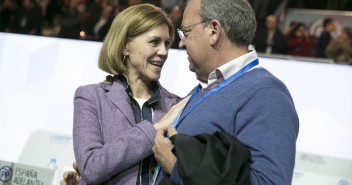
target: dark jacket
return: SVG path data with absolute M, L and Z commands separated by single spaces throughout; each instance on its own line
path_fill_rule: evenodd
M 177 158 L 177 162 L 176 166 L 182 179 L 184 185 L 249 185 L 250 183 L 249 163 L 250 157 L 250 151 L 239 141 L 230 135 L 223 132 L 218 131 L 213 134 L 208 134 L 204 133 L 195 136 L 191 136 L 183 134 L 177 134 L 169 138 L 174 144 L 173 152 Z M 172 184 L 169 177 L 166 175 L 160 185 L 167 185 Z
M 285 38 L 282 32 L 278 29 L 277 29 L 274 34 L 273 37 L 273 44 L 271 47 L 271 53 L 276 54 L 286 54 L 287 50 L 287 47 L 285 42 Z M 268 33 L 267 29 L 263 29 L 257 31 L 255 36 L 253 40 L 253 45 L 255 46 L 255 50 L 258 52 L 260 52 L 264 53 L 266 50 L 267 46 L 266 41 L 268 38 Z
M 317 42 L 317 46 L 315 52 L 315 57 L 320 58 L 327 58 L 325 54 L 325 50 L 327 46 L 331 40 L 332 38 L 329 32 L 323 31 L 321 35 L 318 37 Z

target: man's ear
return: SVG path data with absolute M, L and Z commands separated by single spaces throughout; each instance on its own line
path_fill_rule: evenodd
M 210 21 L 209 25 L 208 25 L 211 31 L 211 37 L 210 42 L 212 46 L 216 45 L 220 40 L 221 35 L 222 27 L 219 21 L 215 19 L 214 19 Z

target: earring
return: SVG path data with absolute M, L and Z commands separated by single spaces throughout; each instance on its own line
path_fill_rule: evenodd
M 125 62 L 127 55 L 124 55 L 123 58 L 122 63 L 125 64 Z

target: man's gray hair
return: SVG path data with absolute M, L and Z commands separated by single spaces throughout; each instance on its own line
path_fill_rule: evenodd
M 255 34 L 256 28 L 256 21 L 255 14 L 248 0 L 201 0 L 200 15 L 204 21 L 208 22 L 213 19 L 217 19 L 221 24 L 230 40 L 239 46 L 246 46 L 250 45 L 252 41 Z

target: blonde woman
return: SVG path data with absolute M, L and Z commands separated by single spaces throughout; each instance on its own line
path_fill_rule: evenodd
M 153 184 L 153 173 L 155 165 L 152 154 L 153 140 L 158 129 L 165 129 L 170 125 L 159 121 L 180 98 L 164 89 L 158 81 L 164 64 L 168 56 L 168 51 L 174 37 L 174 30 L 173 25 L 161 9 L 149 4 L 141 4 L 130 7 L 118 14 L 114 20 L 102 46 L 99 59 L 99 68 L 113 76 L 107 77 L 106 82 L 79 87 L 76 91 L 74 98 L 74 117 L 73 136 L 75 157 L 81 178 L 78 184 L 132 184 Z

